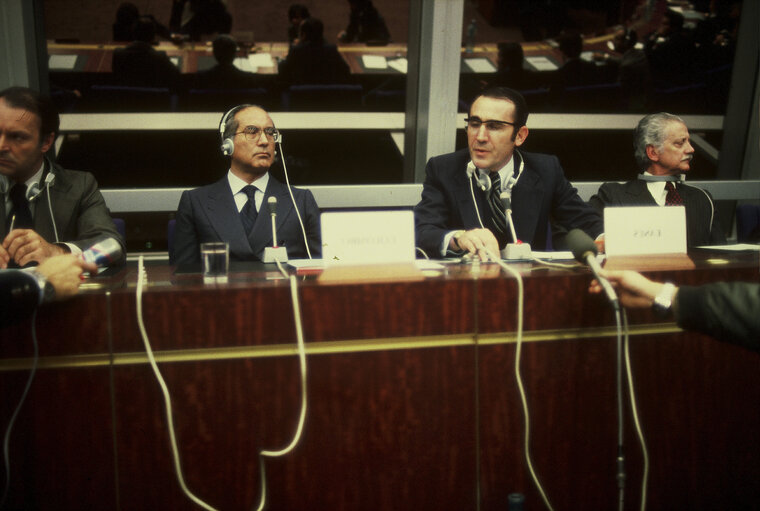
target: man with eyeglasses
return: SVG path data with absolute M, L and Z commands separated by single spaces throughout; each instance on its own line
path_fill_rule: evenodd
M 225 114 L 220 123 L 223 153 L 230 157 L 230 169 L 224 177 L 211 185 L 183 192 L 177 212 L 174 243 L 170 250 L 171 264 L 200 263 L 200 243 L 221 241 L 229 243 L 229 254 L 232 261 L 262 260 L 265 247 L 271 246 L 273 241 L 270 214 L 265 205 L 270 197 L 277 198 L 277 243 L 286 247 L 289 259 L 308 257 L 304 237 L 308 239 L 311 255 L 318 258 L 321 253 L 319 210 L 311 191 L 292 188 L 292 199 L 287 186 L 272 177 L 269 171 L 275 159 L 275 145 L 281 137 L 267 111 L 255 105 L 239 105 Z M 303 221 L 305 235 L 302 230 L 294 202 Z
M 466 123 L 468 148 L 432 158 L 428 162 L 421 200 L 415 208 L 416 244 L 431 257 L 457 256 L 465 253 L 476 254 L 483 260 L 488 260 L 487 251 L 497 254 L 508 242 L 527 242 L 536 250 L 546 250 L 550 222 L 568 230 L 578 227 L 594 238 L 604 231 L 601 216 L 581 199 L 566 178 L 557 158 L 549 155 L 518 151 L 528 136 L 527 120 L 528 114 L 527 104 L 519 92 L 504 87 L 495 87 L 480 94 L 472 104 Z M 500 197 L 502 191 L 511 196 L 511 208 L 517 240 L 513 240 Z M 555 237 L 555 243 L 563 243 Z

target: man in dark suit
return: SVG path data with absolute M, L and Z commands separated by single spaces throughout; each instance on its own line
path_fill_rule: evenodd
M 467 121 L 468 149 L 432 158 L 428 162 L 421 200 L 415 208 L 416 244 L 432 257 L 439 257 L 467 252 L 477 254 L 484 260 L 488 258 L 486 250 L 496 253 L 513 239 L 498 198 L 501 191 L 510 191 L 515 230 L 518 240 L 530 243 L 534 249 L 546 249 L 549 221 L 555 222 L 565 229 L 580 228 L 594 238 L 602 232 L 602 218 L 580 198 L 565 177 L 557 157 L 517 151 L 528 136 L 527 120 L 528 112 L 524 97 L 512 89 L 497 87 L 483 92 L 472 104 Z
M 287 56 L 279 65 L 279 79 L 287 85 L 310 84 L 342 84 L 350 81 L 350 69 L 335 45 L 326 43 L 323 36 L 323 24 L 321 20 L 314 18 L 307 18 L 300 23 L 298 43 L 291 47 Z
M 48 160 L 45 155 L 52 145 L 59 128 L 59 116 L 51 100 L 28 88 L 13 87 L 0 92 L 0 196 L 2 203 L 0 210 L 0 268 L 40 263 L 57 254 L 70 253 L 79 254 L 85 249 L 107 237 L 116 239 L 124 250 L 124 242 L 111 219 L 94 177 L 90 173 L 66 170 Z
M 319 209 L 310 191 L 293 188 L 291 197 L 287 187 L 269 174 L 275 155 L 275 144 L 280 136 L 267 112 L 255 105 L 239 105 L 225 114 L 220 124 L 223 153 L 231 157 L 230 168 L 225 177 L 213 184 L 189 191 L 183 192 L 178 209 L 174 244 L 170 256 L 172 264 L 196 263 L 200 261 L 200 243 L 221 241 L 229 243 L 230 261 L 261 260 L 266 246 L 272 246 L 273 240 L 270 216 L 266 205 L 270 197 L 277 198 L 277 243 L 286 247 L 289 258 L 304 258 L 308 256 L 319 257 L 321 252 Z M 308 239 L 308 252 L 304 238 Z
M 217 64 L 210 69 L 196 73 L 193 83 L 193 88 L 200 89 L 214 89 L 218 90 L 254 88 L 261 84 L 256 74 L 244 71 L 235 66 L 234 62 L 238 47 L 236 40 L 229 35 L 221 34 L 216 37 L 213 42 L 213 54 Z
M 634 132 L 635 159 L 642 173 L 634 180 L 623 183 L 604 183 L 589 202 L 601 213 L 606 206 L 648 206 L 683 205 L 686 210 L 687 232 L 687 246 L 692 247 L 704 245 L 724 244 L 726 239 L 717 216 L 712 197 L 705 190 L 685 184 L 683 178 L 689 170 L 694 151 L 689 141 L 688 128 L 680 117 L 662 112 L 648 115 L 641 119 Z
M 142 18 L 137 23 L 135 29 L 135 41 L 126 47 L 114 50 L 112 59 L 112 71 L 119 84 L 124 85 L 144 87 L 167 88 L 173 91 L 179 89 L 180 79 L 180 72 L 165 53 L 154 49 L 152 45 L 155 39 L 155 24 L 148 19 Z

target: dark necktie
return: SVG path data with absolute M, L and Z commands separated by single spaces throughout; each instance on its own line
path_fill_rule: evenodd
M 676 186 L 672 182 L 668 181 L 665 185 L 667 192 L 665 203 L 665 205 L 683 205 L 683 200 L 678 191 Z
M 495 231 L 494 233 L 501 244 L 509 238 L 505 212 L 500 197 L 500 177 L 498 172 L 492 172 L 490 175 L 492 185 L 488 199 L 488 203 L 492 213 L 491 217 L 492 221 L 492 226 Z
M 246 235 L 250 234 L 256 221 L 257 215 L 255 204 L 255 199 L 254 199 L 257 188 L 252 185 L 247 185 L 240 191 L 244 193 L 249 197 L 247 201 L 240 212 L 240 216 Z
M 17 183 L 10 189 L 9 194 L 12 204 L 7 226 L 9 230 L 12 221 L 14 229 L 32 229 L 34 225 L 28 201 L 26 197 L 26 185 L 21 183 Z

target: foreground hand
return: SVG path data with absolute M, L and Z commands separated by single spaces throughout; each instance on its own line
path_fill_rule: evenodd
M 623 306 L 634 308 L 647 308 L 651 307 L 654 300 L 664 285 L 650 280 L 638 273 L 630 270 L 620 271 L 602 270 L 601 275 L 607 278 L 615 289 Z M 591 283 L 589 289 L 590 292 L 596 294 L 602 292 L 602 287 L 595 278 Z
M 2 245 L 0 245 L 0 269 L 6 269 L 10 260 L 10 257 L 8 253 Z
M 84 261 L 80 258 L 71 254 L 65 254 L 51 257 L 46 260 L 37 267 L 36 271 L 41 272 L 53 286 L 56 293 L 56 299 L 62 299 L 75 295 L 83 279 L 82 275 L 83 271 L 96 272 L 98 267 L 93 263 L 89 263 Z
M 467 231 L 454 241 L 453 237 L 450 243 L 456 246 L 451 247 L 456 250 L 458 244 L 458 248 L 479 257 L 484 262 L 489 260 L 487 250 L 499 257 L 500 251 L 498 246 L 498 242 L 492 232 L 487 229 L 478 228 Z
M 32 229 L 13 229 L 6 237 L 2 244 L 9 257 L 22 267 L 33 261 L 40 263 L 53 256 L 67 253 L 66 249 L 60 246 L 49 243 Z

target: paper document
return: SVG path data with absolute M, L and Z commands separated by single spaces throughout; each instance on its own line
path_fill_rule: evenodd
M 362 63 L 366 69 L 387 69 L 388 65 L 385 56 L 367 55 L 362 55 Z
M 756 251 L 760 250 L 760 245 L 756 244 L 752 244 L 740 243 L 741 244 L 723 245 L 702 246 L 696 247 L 702 249 L 717 250 L 728 251 L 741 251 L 752 250 Z
M 387 65 L 391 68 L 396 70 L 402 73 L 406 74 L 408 69 L 408 62 L 406 58 L 402 57 L 391 60 L 387 60 Z
M 274 62 L 270 53 L 256 53 L 248 55 L 248 59 L 252 68 L 256 69 L 264 67 L 274 67 Z
M 492 73 L 496 71 L 495 67 L 488 58 L 482 57 L 477 58 L 465 58 L 464 60 L 467 65 L 473 72 L 482 73 Z
M 72 70 L 75 68 L 77 57 L 77 55 L 51 55 L 49 58 L 49 69 L 55 69 Z
M 554 64 L 551 60 L 546 57 L 526 57 L 526 61 L 537 71 L 550 71 L 557 70 L 558 66 Z
M 238 57 L 233 60 L 233 65 L 240 70 L 246 72 L 256 72 L 257 68 L 252 65 L 251 61 L 247 58 L 242 57 Z

